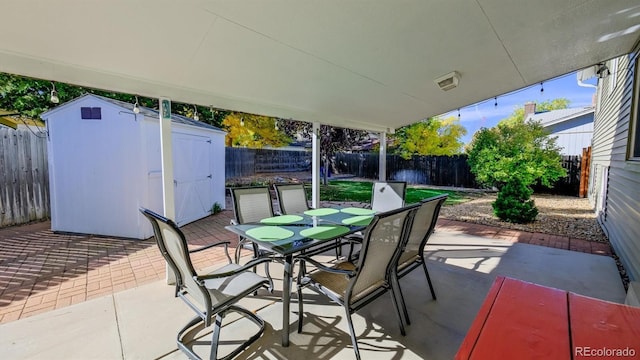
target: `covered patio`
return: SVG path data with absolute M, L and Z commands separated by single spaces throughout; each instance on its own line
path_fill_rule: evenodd
M 483 0 L 468 2 L 434 1 L 382 1 L 373 6 L 364 2 L 325 2 L 321 3 L 195 0 L 179 2 L 143 0 L 132 4 L 126 0 L 100 3 L 73 0 L 33 5 L 29 2 L 14 2 L 3 7 L 5 17 L 0 26 L 0 71 L 160 99 L 165 110 L 174 101 L 314 123 L 312 205 L 319 204 L 319 176 L 320 162 L 318 134 L 320 123 L 381 133 L 381 138 L 405 125 L 536 84 L 575 71 L 586 68 L 594 76 L 604 61 L 631 52 L 640 32 L 637 20 L 640 3 L 636 0 L 614 1 L 567 0 L 546 2 Z M 169 121 L 162 121 L 164 215 L 173 219 L 173 168 Z M 380 179 L 386 179 L 385 162 L 380 160 Z M 387 146 L 382 141 L 380 152 L 384 160 Z M 51 41 L 63 33 L 64 41 Z M 22 26 L 26 18 L 31 26 Z
M 438 299 L 431 300 L 426 280 L 420 271 L 415 271 L 402 280 L 412 322 L 405 337 L 400 335 L 394 313 L 389 311 L 390 299 L 385 295 L 353 316 L 363 358 L 382 359 L 451 359 L 458 349 L 496 276 L 507 276 L 619 303 L 624 301 L 625 294 L 615 262 L 612 257 L 567 250 L 529 244 L 517 240 L 532 238 L 531 234 L 516 234 L 512 231 L 500 236 L 499 229 L 443 220 L 427 246 L 428 264 Z M 38 359 L 104 358 L 109 359 L 160 358 L 179 359 L 185 357 L 175 346 L 175 332 L 193 313 L 172 295 L 172 288 L 162 281 L 163 260 L 151 242 L 132 242 L 141 247 L 131 255 L 140 262 L 143 257 L 150 258 L 157 273 L 127 289 L 125 285 L 76 304 L 44 312 L 0 325 L 0 347 L 7 358 Z M 276 279 L 276 289 L 272 295 L 264 291 L 243 301 L 242 305 L 256 312 L 269 323 L 262 339 L 242 353 L 241 358 L 284 359 L 309 357 L 321 359 L 352 358 L 352 350 L 342 308 L 309 291 L 305 297 L 305 326 L 302 335 L 292 330 L 290 347 L 281 347 L 281 308 L 280 295 L 282 268 L 273 262 L 272 273 Z M 231 241 L 235 236 L 220 229 L 229 222 L 230 211 L 188 225 L 184 228 L 194 245 L 213 240 L 213 236 L 227 236 Z M 122 258 L 128 256 L 112 252 L 84 274 L 80 270 L 69 275 L 100 285 L 100 279 L 89 274 L 100 268 L 124 271 Z M 234 323 L 231 315 L 221 335 L 231 343 L 253 331 L 243 322 Z M 196 259 L 198 268 L 206 268 L 224 261 L 221 251 L 212 250 Z M 203 342 L 196 342 L 196 351 L 206 355 L 208 336 L 203 332 Z M 332 253 L 326 256 L 327 262 L 335 258 Z M 67 290 L 60 288 L 57 294 L 65 294 Z M 291 329 L 297 328 L 293 318 Z M 46 294 L 46 289 L 39 288 L 42 294 Z
M 385 1 L 372 5 L 365 2 L 233 1 L 126 1 L 92 2 L 71 0 L 59 2 L 14 2 L 3 5 L 3 20 L 0 24 L 0 71 L 5 72 L 156 98 L 311 122 L 317 130 L 321 123 L 380 132 L 382 137 L 402 126 L 557 77 L 583 68 L 597 68 L 600 63 L 631 51 L 639 40 L 639 0 L 609 1 L 569 0 L 543 2 L 486 0 L 467 2 L 443 1 Z M 475 236 L 456 232 L 436 231 L 427 248 L 431 273 L 439 300 L 430 301 L 423 276 L 417 270 L 402 280 L 413 322 L 405 337 L 400 336 L 386 296 L 353 316 L 364 358 L 370 359 L 424 358 L 449 359 L 455 354 L 496 276 L 504 275 L 619 303 L 625 295 L 614 260 L 608 257 Z M 183 358 L 175 347 L 175 331 L 191 315 L 188 308 L 172 297 L 172 288 L 158 281 L 1 325 L 0 346 L 8 358 Z M 279 283 L 274 294 L 261 293 L 242 304 L 265 318 L 269 326 L 264 336 L 241 357 L 275 359 L 301 358 L 338 359 L 352 356 L 342 309 L 309 294 L 306 298 L 307 325 L 303 334 L 292 333 L 290 347 L 280 346 Z M 172 217 L 172 161 L 170 155 L 163 158 L 166 216 Z M 314 137 L 313 206 L 319 204 L 319 143 Z M 222 334 L 232 342 L 243 337 L 245 330 L 239 323 L 230 323 Z M 164 127 L 163 152 L 170 154 L 170 132 Z

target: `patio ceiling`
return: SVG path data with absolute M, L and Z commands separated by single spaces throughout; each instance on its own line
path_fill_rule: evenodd
M 589 0 L 491 0 L 457 1 L 446 0 L 366 1 L 305 1 L 121 0 L 100 1 L 62 0 L 58 1 L 3 1 L 0 28 L 0 71 L 151 97 L 167 96 L 176 101 L 294 119 L 381 131 L 391 129 L 586 67 L 631 51 L 640 34 L 640 0 L 601 1 Z M 460 86 L 447 92 L 440 90 L 433 80 L 452 71 L 461 73 Z

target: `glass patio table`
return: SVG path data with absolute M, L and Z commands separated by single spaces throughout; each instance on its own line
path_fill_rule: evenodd
M 286 347 L 289 343 L 290 298 L 292 277 L 293 263 L 296 257 L 308 251 L 318 251 L 327 250 L 335 246 L 333 240 L 365 229 L 372 220 L 375 214 L 374 210 L 350 207 L 333 207 L 312 209 L 299 214 L 277 216 L 257 222 L 225 226 L 226 229 L 258 245 L 283 257 L 284 261 L 283 288 L 282 294 L 283 316 L 282 345 Z

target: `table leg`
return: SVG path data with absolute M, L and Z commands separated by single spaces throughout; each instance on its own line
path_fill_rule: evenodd
M 291 287 L 293 264 L 293 257 L 289 255 L 285 256 L 284 265 L 283 285 L 282 300 L 283 304 L 282 333 L 282 347 L 288 347 L 289 343 L 290 300 L 291 294 Z

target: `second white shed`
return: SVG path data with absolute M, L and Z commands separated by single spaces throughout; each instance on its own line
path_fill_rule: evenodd
M 153 235 L 151 225 L 137 210 L 144 207 L 163 214 L 159 123 L 157 110 L 141 107 L 139 113 L 134 113 L 132 104 L 89 94 L 71 101 L 43 114 L 48 130 L 48 152 L 51 204 L 51 225 L 53 231 L 92 234 L 141 239 L 145 239 Z M 216 202 L 223 209 L 225 205 L 224 142 L 225 132 L 216 127 L 181 116 L 172 114 L 172 131 L 176 217 L 178 226 L 209 216 Z

